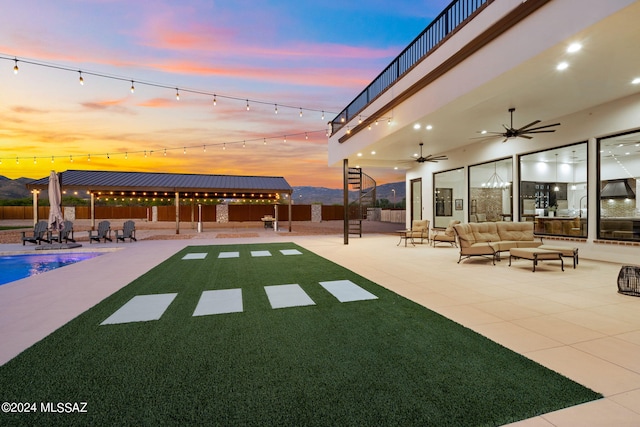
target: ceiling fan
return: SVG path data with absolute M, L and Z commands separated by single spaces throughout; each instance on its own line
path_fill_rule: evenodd
M 561 125 L 558 123 L 536 127 L 531 127 L 541 122 L 540 120 L 536 120 L 528 124 L 517 129 L 513 125 L 513 114 L 516 109 L 512 107 L 508 109 L 511 119 L 511 123 L 509 127 L 503 124 L 505 131 L 503 132 L 485 132 L 486 134 L 497 135 L 504 137 L 503 143 L 504 142 L 511 138 L 517 138 L 519 137 L 527 139 L 534 138 L 528 134 L 543 133 L 550 133 L 555 132 L 555 129 L 548 129 L 548 128 Z
M 420 142 L 419 144 L 420 148 L 420 154 L 418 158 L 417 154 L 412 157 L 413 159 L 419 163 L 430 162 L 437 162 L 441 160 L 448 160 L 447 156 L 445 155 L 441 155 L 435 156 L 431 155 L 423 156 L 423 152 L 422 151 L 424 143 Z

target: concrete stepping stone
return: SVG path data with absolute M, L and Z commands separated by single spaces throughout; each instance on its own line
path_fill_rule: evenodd
M 242 290 L 239 288 L 235 289 L 210 290 L 202 292 L 200 299 L 192 316 L 201 316 L 230 313 L 243 312 Z
M 337 281 L 331 281 L 319 282 L 321 286 L 329 292 L 341 302 L 347 302 L 367 300 L 377 299 L 379 298 L 349 280 L 339 280 Z
M 208 254 L 206 253 L 189 253 L 182 257 L 182 260 L 203 259 L 205 259 Z
M 284 255 L 302 255 L 302 252 L 299 251 L 295 249 L 288 249 L 284 250 L 280 250 L 280 252 Z
M 219 259 L 224 258 L 239 258 L 240 255 L 239 252 L 220 252 L 218 256 Z
M 171 293 L 167 294 L 140 295 L 134 297 L 109 317 L 101 323 L 101 325 L 148 321 L 153 320 L 158 320 L 163 314 L 177 295 L 177 293 Z
M 268 250 L 264 250 L 262 251 L 251 251 L 252 258 L 253 257 L 268 257 L 273 255 Z
M 315 305 L 314 301 L 310 298 L 298 284 L 289 284 L 285 285 L 264 286 L 264 288 L 270 303 L 273 309 L 282 308 L 302 306 Z

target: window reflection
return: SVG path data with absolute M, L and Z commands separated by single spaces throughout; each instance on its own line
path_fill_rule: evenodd
M 587 237 L 587 143 L 581 143 L 520 156 L 520 212 L 522 221 L 535 221 L 535 234 L 557 235 L 583 237 Z
M 447 227 L 451 220 L 458 220 L 464 222 L 463 211 L 454 209 L 454 199 L 464 199 L 464 177 L 463 168 L 453 170 L 436 173 L 434 173 L 434 210 L 434 227 L 443 228 Z
M 469 167 L 469 183 L 470 193 L 469 222 L 502 221 L 512 221 L 512 182 L 513 160 L 509 158 L 472 166 Z
M 599 197 L 600 213 L 598 232 L 598 238 L 604 239 L 640 241 L 640 206 L 637 196 L 640 189 L 640 132 L 633 132 L 604 138 L 599 141 L 599 160 L 600 170 Z

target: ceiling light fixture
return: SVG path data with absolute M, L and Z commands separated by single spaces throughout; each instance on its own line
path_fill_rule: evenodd
M 569 64 L 567 62 L 563 61 L 557 65 L 556 69 L 560 71 L 567 69 L 569 66 Z
M 579 51 L 580 49 L 581 51 L 582 45 L 579 43 L 573 43 L 568 46 L 567 51 L 569 53 L 574 53 Z
M 635 85 L 636 84 L 640 84 L 640 77 L 637 77 L 635 78 L 630 82 Z

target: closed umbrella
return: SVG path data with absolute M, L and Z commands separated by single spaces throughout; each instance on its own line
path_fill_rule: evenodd
M 48 222 L 50 230 L 61 231 L 64 227 L 64 221 L 60 205 L 61 205 L 61 191 L 58 177 L 55 171 L 51 171 L 48 186 L 48 191 L 50 207 L 49 218 Z

